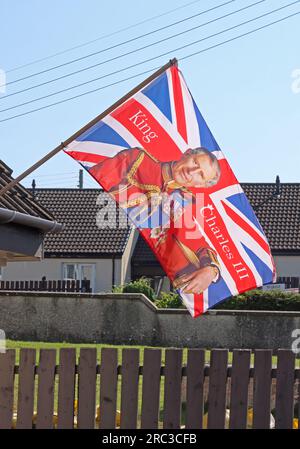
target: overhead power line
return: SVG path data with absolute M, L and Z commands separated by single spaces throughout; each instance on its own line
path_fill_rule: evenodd
M 34 99 L 29 100 L 25 102 L 6 108 L 0 110 L 0 113 L 4 112 L 36 102 L 74 89 L 111 76 L 139 66 L 148 62 L 150 62 L 168 54 L 178 51 L 207 40 L 233 30 L 257 20 L 275 13 L 292 5 L 300 2 L 300 0 L 297 1 L 276 9 L 268 12 L 261 15 L 238 24 L 197 40 L 193 42 L 176 48 L 166 52 L 157 56 L 152 57 L 145 60 L 117 70 L 101 76 L 69 87 Z
M 189 29 L 143 46 L 106 60 L 81 69 L 77 70 L 47 81 L 29 87 L 6 95 L 0 98 L 0 102 L 1 101 L 9 97 L 29 91 L 34 89 L 66 78 L 105 64 L 135 53 L 139 51 L 144 50 L 160 43 L 164 42 L 195 30 L 220 20 L 236 14 L 255 6 L 260 3 L 264 2 L 266 0 L 259 0 L 256 2 L 251 4 L 227 14 L 223 15 L 209 21 L 201 24 Z M 258 17 L 259 18 L 263 17 L 272 13 L 280 10 L 299 2 L 300 0 L 299 0 L 288 5 L 277 9 Z M 217 33 L 203 39 L 198 40 L 188 45 L 193 45 L 194 43 L 198 43 L 211 37 L 221 34 Z M 106 76 L 109 76 L 119 72 L 123 70 L 118 70 L 114 72 Z M 96 80 L 101 79 L 101 77 L 94 79 Z M 178 51 L 175 49 L 171 51 Z M 136 66 L 134 65 L 129 68 Z
M 67 53 L 83 47 L 104 39 L 121 33 L 122 32 L 135 28 L 141 25 L 170 14 L 179 10 L 187 7 L 197 3 L 203 0 L 195 0 L 193 1 L 162 13 L 128 26 L 107 34 L 101 36 L 92 40 L 83 43 L 52 54 L 47 56 L 16 67 L 6 70 L 6 73 L 10 73 L 29 66 L 34 65 L 39 63 L 56 57 Z
M 61 100 L 57 102 L 50 104 L 19 114 L 0 120 L 0 123 L 4 122 L 23 116 L 48 108 L 55 106 L 59 104 L 67 102 L 72 100 L 107 88 L 121 83 L 143 75 L 144 75 L 157 69 L 157 67 L 143 72 L 121 80 L 115 82 L 108 85 L 104 86 L 88 91 L 87 91 L 75 96 Z M 265 24 L 259 27 L 224 41 L 190 54 L 177 59 L 180 61 L 185 60 L 192 57 L 219 47 L 244 37 L 250 35 L 274 25 L 282 22 L 288 19 L 296 16 L 300 14 L 300 11 L 294 13 L 276 20 L 267 24 Z
M 59 173 L 44 175 L 37 175 L 38 178 L 49 178 L 54 177 L 56 178 L 58 176 L 68 177 L 77 175 L 77 172 L 73 171 L 74 172 L 69 172 Z
M 144 37 L 148 36 L 177 25 L 184 22 L 192 19 L 196 17 L 212 11 L 221 7 L 227 5 L 236 1 L 237 0 L 229 0 L 219 5 L 211 8 L 201 12 L 193 15 L 184 19 L 179 20 L 170 24 L 143 34 L 141 35 L 119 43 L 89 54 L 83 56 L 49 68 L 6 83 L 6 86 L 12 84 L 43 74 L 48 72 L 80 61 L 97 55 L 102 53 L 135 41 Z M 261 0 L 259 4 L 267 0 Z
M 177 21 L 165 26 L 149 32 L 114 45 L 98 51 L 86 55 L 81 57 L 49 68 L 17 79 L 6 83 L 5 86 L 11 85 L 31 78 L 39 75 L 47 73 L 54 70 L 80 61 L 113 49 L 135 41 L 147 36 L 152 35 L 158 32 L 177 25 L 184 22 L 192 19 L 196 17 L 212 11 L 228 4 L 237 1 L 235 0 L 230 0 L 222 4 L 206 10 L 181 20 Z M 265 2 L 267 0 L 261 0 L 256 2 L 253 6 L 259 3 Z M 102 63 L 109 62 L 115 58 L 112 58 Z M 158 42 L 162 42 L 170 38 L 166 38 Z M 80 73 L 76 71 L 67 76 L 70 76 L 75 73 Z M 124 54 L 118 57 L 126 56 L 128 54 Z M 148 48 L 146 47 L 142 47 L 141 49 Z M 1 88 L 5 85 L 0 85 Z M 177 36 L 177 34 L 170 37 Z M 221 17 L 227 17 L 227 15 Z M 139 51 L 138 49 L 133 51 Z M 220 20 L 219 18 L 216 20 Z M 247 9 L 248 7 L 244 8 Z M 57 79 L 53 80 L 56 81 Z

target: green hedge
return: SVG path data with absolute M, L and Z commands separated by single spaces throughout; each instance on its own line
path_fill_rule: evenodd
M 155 303 L 158 308 L 176 308 L 176 309 L 180 308 L 184 308 L 184 306 L 180 297 L 177 293 L 167 292 L 161 292 L 159 299 L 156 300 Z
M 150 280 L 146 278 L 141 278 L 137 280 L 130 282 L 124 285 L 119 286 L 115 286 L 112 291 L 115 293 L 141 293 L 145 295 L 149 299 L 159 308 L 185 308 L 180 297 L 177 293 L 167 292 L 161 292 L 158 298 L 154 290 L 151 286 Z
M 292 293 L 276 290 L 271 291 L 255 290 L 245 292 L 245 293 L 228 299 L 214 307 L 214 309 L 221 310 L 261 310 L 284 311 L 300 311 L 300 293 Z
M 154 289 L 151 287 L 150 282 L 148 279 L 144 278 L 140 278 L 140 279 L 128 283 L 124 285 L 119 286 L 115 286 L 112 291 L 114 292 L 112 293 L 141 293 L 148 297 L 151 301 L 155 301 L 156 297 Z
M 300 293 L 291 293 L 278 290 L 269 291 L 257 290 L 252 290 L 240 295 L 228 299 L 213 308 L 217 310 L 260 310 L 283 311 L 300 311 Z M 180 297 L 177 293 L 168 292 L 161 292 L 159 297 L 156 297 L 155 293 L 150 284 L 149 280 L 145 278 L 140 279 L 122 286 L 114 287 L 113 292 L 118 293 L 142 293 L 146 296 L 160 308 L 183 308 L 184 306 Z

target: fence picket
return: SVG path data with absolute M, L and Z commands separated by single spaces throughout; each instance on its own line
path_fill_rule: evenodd
M 211 351 L 210 371 L 209 382 L 208 409 L 208 429 L 225 429 L 226 398 L 227 372 L 228 355 L 228 351 L 220 349 L 221 350 L 216 349 Z
M 64 348 L 60 350 L 59 377 L 58 402 L 58 423 L 57 427 L 60 429 L 70 429 L 74 427 L 74 410 L 75 388 L 75 384 L 76 376 L 75 378 L 76 356 L 76 349 L 70 348 Z
M 17 426 L 15 426 L 19 429 L 32 429 L 33 422 L 34 404 L 34 393 L 35 371 L 36 353 L 35 349 L 22 348 L 20 351 L 19 372 L 18 395 Z
M 270 419 L 271 407 L 270 403 L 271 397 L 271 384 L 272 380 L 271 376 L 272 364 L 272 350 L 255 350 L 254 375 L 253 414 L 253 429 L 268 429 L 270 426 Z
M 96 348 L 84 348 L 80 350 L 79 372 L 78 387 L 78 428 L 85 429 L 93 429 L 95 426 L 95 412 L 96 390 L 96 375 L 97 353 Z
M 117 391 L 118 371 L 118 350 L 111 348 L 103 348 L 101 352 L 100 388 L 100 429 L 114 429 L 116 425 Z
M 188 351 L 187 370 L 187 390 L 186 413 L 186 429 L 201 429 L 203 426 L 203 409 L 204 377 L 205 355 L 205 350 L 191 349 Z
M 160 380 L 161 358 L 161 350 L 155 349 L 145 349 L 144 352 L 143 377 L 142 404 L 141 429 L 157 429 L 158 427 L 159 414 L 160 396 Z
M 123 349 L 122 354 L 122 373 L 121 396 L 121 429 L 136 429 L 137 425 L 138 397 L 139 369 L 139 349 Z
M 14 376 L 15 354 L 15 350 L 7 350 L 6 353 L 0 353 L 0 429 L 8 429 L 12 427 L 13 410 L 14 388 Z
M 294 372 L 295 366 L 295 353 L 290 350 L 282 350 L 278 350 L 277 375 L 276 389 L 275 418 L 275 427 L 278 429 L 292 429 L 293 425 L 293 413 L 294 391 L 294 384 L 295 376 Z
M 180 428 L 181 420 L 181 391 L 182 369 L 182 350 L 176 349 L 166 349 L 165 372 L 164 399 L 164 415 L 163 420 L 164 429 L 176 429 Z
M 248 397 L 249 374 L 250 362 L 250 356 L 251 354 L 249 350 L 233 350 L 233 357 L 232 371 L 231 386 L 230 409 L 230 416 L 229 425 L 230 429 L 245 429 L 247 425 Z
M 53 427 L 54 394 L 55 369 L 56 355 L 56 350 L 52 349 L 41 349 L 40 354 L 40 358 L 38 370 L 38 395 L 37 410 L 36 429 L 52 429 Z

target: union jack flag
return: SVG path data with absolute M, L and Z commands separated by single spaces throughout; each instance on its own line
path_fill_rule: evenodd
M 248 200 L 200 112 L 189 90 L 182 74 L 176 66 L 171 66 L 162 74 L 123 103 L 101 120 L 87 130 L 65 148 L 65 152 L 76 160 L 89 172 L 100 163 L 119 154 L 126 149 L 143 147 L 155 158 L 162 163 L 172 160 L 177 160 L 189 149 L 203 147 L 213 153 L 219 164 L 221 175 L 218 183 L 205 190 L 201 211 L 202 220 L 198 220 L 194 215 L 193 219 L 202 238 L 217 257 L 220 274 L 218 281 L 210 284 L 203 292 L 189 293 L 179 289 L 183 301 L 193 317 L 197 317 L 223 300 L 239 293 L 270 283 L 275 280 L 275 267 L 268 242 Z M 168 275 L 168 263 L 165 254 L 161 254 L 147 233 L 140 231 L 155 252 L 163 267 Z M 98 178 L 99 183 L 106 189 L 105 183 Z M 172 260 L 172 250 L 168 256 Z

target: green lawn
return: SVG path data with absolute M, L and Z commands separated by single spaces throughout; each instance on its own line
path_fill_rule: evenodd
M 89 344 L 81 343 L 76 344 L 63 342 L 58 343 L 54 342 L 30 342 L 7 340 L 6 345 L 7 349 L 16 349 L 16 363 L 19 364 L 19 350 L 22 348 L 33 348 L 37 350 L 37 362 L 39 359 L 39 349 L 57 349 L 57 363 L 59 363 L 59 350 L 62 348 L 76 348 L 77 362 L 79 356 L 80 348 L 96 348 L 98 351 L 98 358 L 100 363 L 101 351 L 102 348 L 118 348 L 118 356 L 119 364 L 121 364 L 122 358 L 122 349 L 129 348 L 135 348 L 140 350 L 140 364 L 143 365 L 143 353 L 144 349 L 148 348 L 155 349 L 162 349 L 162 363 L 164 366 L 165 360 L 165 352 L 166 348 L 162 348 L 146 346 L 124 345 Z M 188 349 L 184 348 L 183 351 L 183 364 L 187 364 L 187 353 Z M 207 349 L 205 357 L 206 363 L 209 363 L 210 357 L 210 351 Z M 232 352 L 229 352 L 228 359 L 228 363 L 231 364 L 232 362 Z M 277 361 L 277 357 L 273 355 L 273 365 L 276 365 Z M 253 366 L 254 360 L 254 356 L 252 353 L 251 358 L 251 363 Z M 297 359 L 296 365 L 300 367 L 300 359 Z
M 22 348 L 33 348 L 37 350 L 37 362 L 39 359 L 39 349 L 57 349 L 57 363 L 59 363 L 59 350 L 63 348 L 76 348 L 77 361 L 78 361 L 80 350 L 80 348 L 96 348 L 99 361 L 100 363 L 101 349 L 104 348 L 114 348 L 118 349 L 118 358 L 119 364 L 121 364 L 122 358 L 122 349 L 129 348 L 135 348 L 140 350 L 140 364 L 144 363 L 143 362 L 143 352 L 145 348 L 159 349 L 145 346 L 118 345 L 88 344 L 83 344 L 81 343 L 75 344 L 63 342 L 62 343 L 36 342 L 28 342 L 7 340 L 6 345 L 7 349 L 16 349 L 16 363 L 19 364 L 19 350 Z M 183 349 L 183 363 L 186 364 L 187 360 L 187 349 Z M 165 362 L 165 348 L 159 348 L 162 349 L 162 364 L 166 363 Z M 207 351 L 206 356 L 206 360 L 209 361 L 209 351 Z

